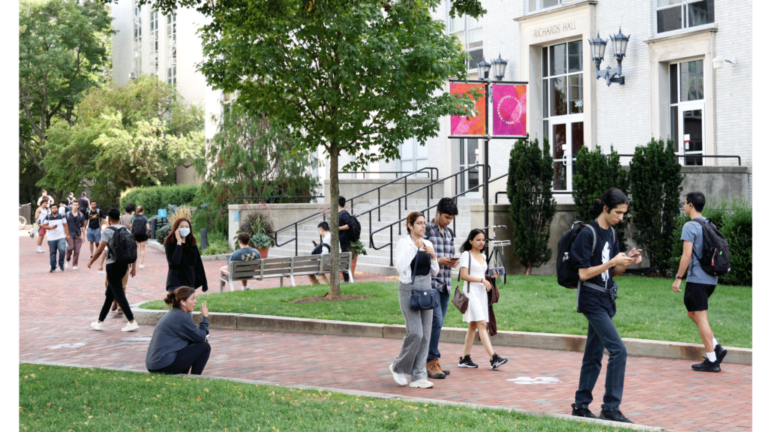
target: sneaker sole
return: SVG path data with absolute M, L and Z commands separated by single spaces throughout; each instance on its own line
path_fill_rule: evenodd
M 508 359 L 504 359 L 504 360 L 495 365 L 492 365 L 492 370 L 495 370 L 501 366 L 507 363 L 508 361 Z
M 398 381 L 396 374 L 393 370 L 392 367 L 392 365 L 389 366 L 389 371 L 390 371 L 396 384 L 400 386 L 404 386 L 407 385 L 407 382 L 404 384 Z
M 478 366 L 477 365 L 471 366 L 472 365 L 467 365 L 459 364 L 458 367 L 461 368 L 478 368 Z
M 694 369 L 692 368 L 693 371 L 700 372 L 720 372 L 721 370 L 719 367 L 715 369 L 714 368 L 700 369 Z
M 425 389 L 430 389 L 434 387 L 435 386 L 416 386 L 410 385 L 408 386 L 412 388 Z
M 431 379 L 445 379 L 445 375 L 444 374 L 440 375 L 433 375 L 428 373 L 428 377 Z
M 626 421 L 613 419 L 606 418 L 601 415 L 602 416 L 597 417 L 598 419 L 603 420 L 615 422 L 619 422 L 623 423 L 634 424 L 634 422 L 630 421 L 627 419 Z
M 128 329 L 130 330 L 122 329 L 123 332 L 132 332 L 140 330 L 138 329 L 140 328 L 136 328 L 132 329 Z

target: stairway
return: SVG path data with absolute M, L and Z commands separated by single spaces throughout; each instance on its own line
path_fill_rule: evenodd
M 358 256 L 357 269 L 362 272 L 393 276 L 397 275 L 395 268 L 390 265 L 390 246 L 377 250 L 369 247 L 370 227 L 375 230 L 388 225 L 399 219 L 398 214 L 397 202 L 381 208 L 381 221 L 378 221 L 378 210 L 373 211 L 369 223 L 369 213 L 358 217 L 362 229 L 361 240 L 366 247 L 367 255 Z M 456 227 L 456 237 L 455 244 L 458 256 L 460 245 L 472 229 L 470 221 L 470 204 L 482 204 L 482 198 L 476 198 L 458 197 L 459 215 L 455 217 Z M 316 220 L 300 225 L 298 235 L 298 255 L 309 255 L 314 248 L 312 241 L 320 242 L 316 224 L 323 220 L 321 215 Z M 295 255 L 295 246 L 292 242 L 279 248 L 272 247 L 269 251 L 269 257 L 289 257 Z M 406 217 L 409 212 L 423 209 L 427 207 L 427 199 L 414 199 L 408 198 L 408 210 L 402 208 L 401 217 Z M 389 228 L 375 234 L 374 239 L 376 246 L 380 247 L 390 241 Z M 355 214 L 358 215 L 376 206 L 376 200 L 372 199 L 368 202 L 355 203 Z M 398 227 L 393 225 L 392 236 L 394 244 L 407 233 L 403 224 L 402 234 L 398 234 Z M 282 243 L 294 235 L 294 231 L 289 229 L 281 232 L 278 238 Z M 434 218 L 434 208 L 430 213 L 430 217 Z M 434 205 L 437 200 L 430 200 L 430 205 Z

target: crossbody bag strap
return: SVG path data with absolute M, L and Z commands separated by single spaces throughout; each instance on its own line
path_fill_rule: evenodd
M 472 252 L 467 251 L 469 260 L 468 267 L 467 276 L 469 276 L 470 275 L 472 258 L 471 253 Z M 467 289 L 467 293 L 471 292 L 470 291 L 470 286 L 469 281 L 465 279 L 465 285 Z
M 418 268 L 419 254 L 419 247 L 415 245 L 415 242 L 414 244 L 417 248 L 417 252 L 415 258 L 414 264 L 414 268 L 412 270 L 412 276 L 411 285 L 415 285 L 416 269 Z

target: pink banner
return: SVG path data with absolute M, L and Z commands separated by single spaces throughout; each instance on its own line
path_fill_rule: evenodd
M 493 99 L 492 103 L 493 107 L 493 136 L 514 136 L 525 137 L 527 132 L 526 125 L 527 103 L 527 85 L 494 84 L 492 94 Z

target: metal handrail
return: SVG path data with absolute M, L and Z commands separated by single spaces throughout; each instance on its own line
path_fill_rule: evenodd
M 233 204 L 237 204 L 238 200 L 245 199 L 257 199 L 268 198 L 270 199 L 269 203 L 274 203 L 274 199 L 282 199 L 286 198 L 289 199 L 293 199 L 298 198 L 307 199 L 308 203 L 311 199 L 320 198 L 324 198 L 324 196 L 237 196 L 233 198 Z
M 694 154 L 692 155 L 676 155 L 677 158 L 732 158 L 736 158 L 738 162 L 738 166 L 741 166 L 741 157 L 737 155 L 698 155 Z M 619 157 L 634 157 L 634 154 L 618 154 Z
M 410 174 L 412 171 L 351 171 L 349 172 L 339 172 L 339 174 L 363 174 L 363 179 L 366 179 L 366 174 Z M 429 169 L 430 171 L 429 177 L 432 182 L 439 178 L 439 169 L 435 167 L 427 167 L 423 169 Z M 432 170 L 436 171 L 435 172 L 435 176 L 432 175 Z
M 291 242 L 295 242 L 295 255 L 298 256 L 298 225 L 307 220 L 312 219 L 322 214 L 324 222 L 327 209 L 324 209 L 278 229 L 274 231 L 275 247 L 281 247 Z M 393 180 L 368 191 L 362 193 L 346 200 L 350 203 L 350 212 L 354 212 L 354 199 L 358 198 L 376 191 L 378 195 L 378 203 L 381 204 L 381 189 L 384 187 L 404 179 L 405 191 L 407 195 L 407 177 L 429 170 L 431 176 L 432 170 L 438 170 L 434 167 L 425 167 L 412 172 L 405 176 Z M 287 240 L 283 243 L 279 243 L 278 238 L 278 232 L 293 227 L 296 235 L 292 238 Z M 381 216 L 379 210 L 379 221 Z M 430 194 L 432 194 L 433 190 L 430 190 Z M 435 183 L 431 183 L 429 186 Z

